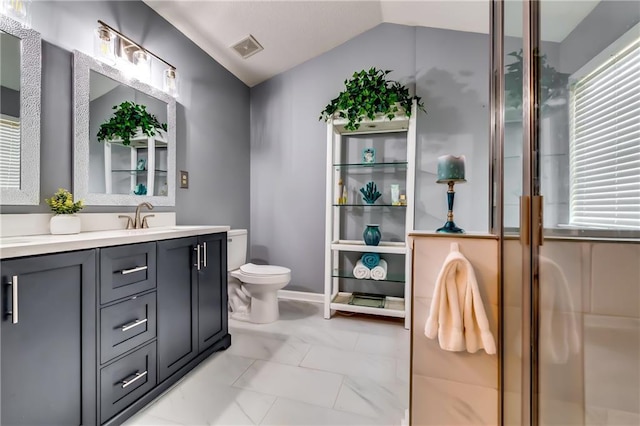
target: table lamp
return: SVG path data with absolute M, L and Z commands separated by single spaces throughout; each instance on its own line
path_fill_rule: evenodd
M 462 183 L 466 182 L 465 177 L 465 156 L 444 155 L 438 158 L 437 175 L 438 178 L 437 183 L 448 184 L 447 198 L 448 202 L 448 211 L 447 220 L 443 227 L 439 228 L 436 232 L 443 233 L 464 233 L 464 230 L 456 226 L 453 220 L 454 190 L 455 183 Z

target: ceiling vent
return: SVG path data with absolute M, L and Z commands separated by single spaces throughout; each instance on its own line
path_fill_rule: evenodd
M 255 54 L 263 50 L 263 48 L 252 35 L 251 35 L 232 46 L 232 47 L 244 60 Z

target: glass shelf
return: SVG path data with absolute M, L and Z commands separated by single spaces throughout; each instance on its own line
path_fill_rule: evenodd
M 147 170 L 112 170 L 113 173 L 119 173 L 136 174 L 140 175 L 141 174 L 145 174 L 149 171 Z M 156 175 L 166 175 L 167 171 L 165 170 L 156 170 L 154 171 Z
M 390 162 L 368 163 L 341 163 L 333 164 L 334 167 L 338 169 L 341 168 L 374 168 L 372 169 L 381 168 L 388 168 L 392 167 L 401 168 L 405 168 L 408 166 L 408 162 L 404 161 L 405 162 Z
M 405 208 L 408 206 L 404 205 L 400 205 L 382 204 L 333 204 L 334 207 L 382 207 L 401 208 Z
M 361 279 L 355 278 L 352 271 L 347 271 L 342 270 L 338 271 L 333 271 L 332 276 L 334 278 L 338 278 L 351 279 L 361 281 L 374 282 L 378 282 L 385 283 L 383 282 L 403 283 L 405 282 L 405 278 L 404 274 L 400 274 L 396 273 L 397 274 L 388 273 L 385 280 Z

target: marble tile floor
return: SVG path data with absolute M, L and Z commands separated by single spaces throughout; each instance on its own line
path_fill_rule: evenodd
M 322 305 L 304 302 L 280 300 L 281 319 L 273 324 L 259 325 L 232 320 L 229 324 L 233 344 L 229 349 L 211 356 L 162 396 L 126 422 L 124 426 L 175 425 L 330 425 L 399 425 L 409 404 L 409 367 L 410 335 L 401 321 L 357 316 L 348 317 L 337 314 L 329 321 L 322 317 Z

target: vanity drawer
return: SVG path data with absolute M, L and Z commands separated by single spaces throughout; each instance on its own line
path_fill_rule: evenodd
M 100 281 L 101 285 L 100 298 L 102 304 L 139 293 L 156 287 L 156 242 L 105 248 L 100 250 Z
M 100 358 L 102 364 L 127 351 L 132 349 L 150 339 L 156 337 L 156 292 L 140 296 L 135 296 L 130 299 L 102 309 L 100 313 L 100 329 L 101 353 Z
M 100 399 L 101 403 L 100 410 L 101 423 L 103 423 L 133 403 L 156 386 L 156 342 L 149 344 L 108 366 L 102 369 L 100 373 L 100 386 L 101 394 Z

